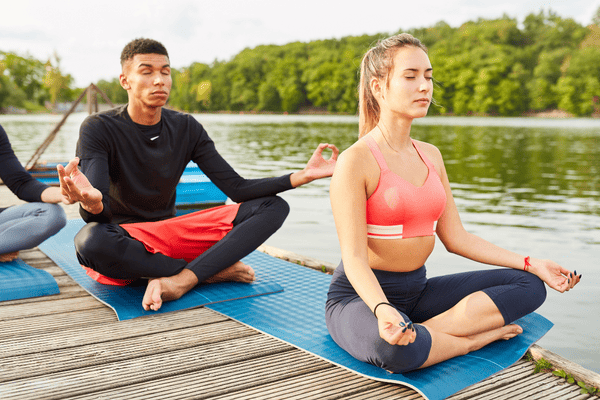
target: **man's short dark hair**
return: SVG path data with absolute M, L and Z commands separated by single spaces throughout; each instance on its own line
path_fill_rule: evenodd
M 169 57 L 166 48 L 159 42 L 155 40 L 151 39 L 141 38 L 137 38 L 128 43 L 123 49 L 120 60 L 122 65 L 129 60 L 130 60 L 137 54 L 157 54 L 164 55 L 168 58 Z

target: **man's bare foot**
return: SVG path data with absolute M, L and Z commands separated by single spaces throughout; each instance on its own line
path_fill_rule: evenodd
M 175 276 L 158 278 L 149 280 L 142 302 L 142 305 L 145 310 L 151 310 L 156 311 L 161 308 L 163 301 L 170 301 L 178 299 L 194 287 L 199 282 L 196 276 L 191 270 L 185 269 Z
M 0 254 L 0 262 L 8 262 L 12 261 L 18 257 L 19 252 L 17 251 L 15 252 L 8 253 L 2 254 Z
M 204 281 L 207 283 L 213 283 L 231 281 L 250 283 L 255 280 L 255 274 L 254 270 L 250 266 L 239 261 Z

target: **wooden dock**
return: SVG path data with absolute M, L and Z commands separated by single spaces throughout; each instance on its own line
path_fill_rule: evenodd
M 39 250 L 35 249 L 20 252 L 21 258 L 28 264 L 51 273 L 59 284 L 61 294 L 0 303 L 0 399 L 253 399 L 422 399 L 416 391 L 399 385 L 377 382 L 352 373 L 276 339 L 258 332 L 207 308 L 199 308 L 118 322 L 114 312 L 85 291 Z M 522 360 L 510 368 L 449 398 L 452 399 L 595 399 L 599 397 L 580 394 L 579 387 L 549 373 L 533 374 L 534 362 Z M 0 186 L 0 207 L 19 203 L 4 186 Z M 68 206 L 67 213 L 70 218 L 79 217 L 75 206 Z

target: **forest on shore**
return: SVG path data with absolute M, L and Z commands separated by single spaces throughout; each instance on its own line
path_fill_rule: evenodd
M 600 115 L 600 8 L 591 24 L 584 26 L 569 18 L 563 18 L 551 11 L 530 14 L 521 22 L 507 16 L 497 19 L 482 19 L 466 22 L 457 28 L 441 22 L 429 27 L 406 30 L 427 45 L 434 70 L 434 103 L 430 108 L 430 115 L 485 115 L 512 116 L 554 110 L 559 110 L 577 116 Z M 283 45 L 264 45 L 245 49 L 229 60 L 216 60 L 209 64 L 195 62 L 188 66 L 172 70 L 173 86 L 169 101 L 169 107 L 190 112 L 280 112 L 295 113 L 309 110 L 336 113 L 355 114 L 357 110 L 359 67 L 363 54 L 380 39 L 399 32 L 372 35 L 350 36 L 343 38 L 290 43 Z M 0 50 L 0 109 L 24 109 L 28 111 L 41 111 L 58 102 L 74 101 L 84 88 L 73 88 L 73 78 L 61 70 L 59 55 L 45 62 L 26 56 Z M 127 103 L 127 95 L 115 77 L 112 81 L 100 80 L 97 84 L 115 104 Z

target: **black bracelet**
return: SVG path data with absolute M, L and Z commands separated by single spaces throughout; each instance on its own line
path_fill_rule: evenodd
M 377 309 L 380 305 L 388 305 L 394 308 L 396 307 L 387 302 L 380 302 L 374 307 L 373 312 L 373 313 L 377 319 L 376 311 Z

